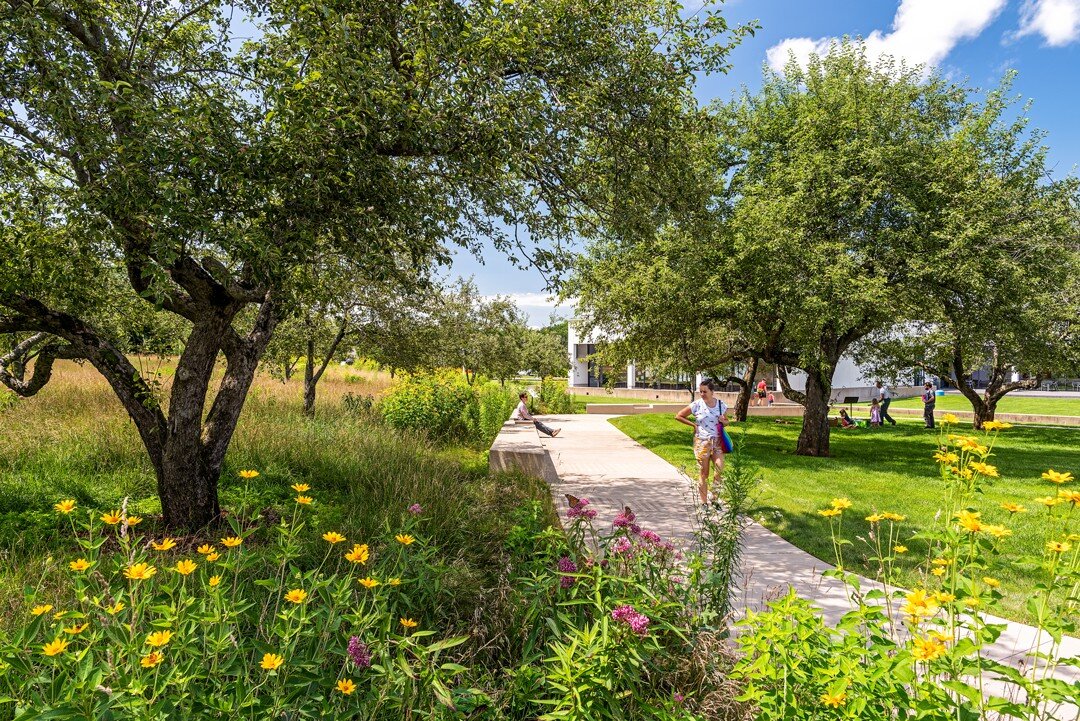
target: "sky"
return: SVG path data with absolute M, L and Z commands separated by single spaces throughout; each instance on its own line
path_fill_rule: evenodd
M 1017 71 L 1012 92 L 1024 101 L 1033 102 L 1028 112 L 1033 127 L 1046 131 L 1051 171 L 1058 178 L 1080 171 L 1080 0 L 729 0 L 719 7 L 730 26 L 756 21 L 761 28 L 731 53 L 732 70 L 726 74 L 700 78 L 696 92 L 700 101 L 726 100 L 745 87 L 752 91 L 760 87 L 763 65 L 781 68 L 793 51 L 798 59 L 827 47 L 830 39 L 844 36 L 863 37 L 871 54 L 886 53 L 914 64 L 931 64 L 950 79 L 978 89 L 993 89 L 1009 69 Z M 511 295 L 535 326 L 544 324 L 552 312 L 571 318 L 573 307 L 555 307 L 544 291 L 545 279 L 535 270 L 520 270 L 498 252 L 488 248 L 482 261 L 460 252 L 449 272 L 449 277 L 472 276 L 483 295 Z M 688 13 L 700 9 L 700 0 L 685 0 Z

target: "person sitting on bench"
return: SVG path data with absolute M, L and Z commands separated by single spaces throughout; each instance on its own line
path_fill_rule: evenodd
M 537 430 L 551 437 L 557 436 L 561 429 L 552 429 L 548 426 L 535 418 L 529 413 L 527 405 L 528 393 L 523 392 L 519 394 L 519 403 L 512 417 L 515 422 L 532 422 Z

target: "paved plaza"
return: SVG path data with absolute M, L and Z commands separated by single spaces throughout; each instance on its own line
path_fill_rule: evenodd
M 613 416 L 580 414 L 544 417 L 545 422 L 563 429 L 556 438 L 540 437 L 540 442 L 547 451 L 558 478 L 550 484 L 559 511 L 567 509 L 564 493 L 588 498 L 597 511 L 596 528 L 604 530 L 624 505 L 631 506 L 641 524 L 684 548 L 692 543 L 695 526 L 695 502 L 691 479 L 683 472 L 625 435 L 607 420 Z M 844 584 L 820 575 L 832 566 L 799 549 L 757 523 L 750 523 L 744 534 L 744 563 L 738 591 L 736 615 L 741 617 L 747 609 L 760 609 L 792 588 L 819 607 L 827 620 L 834 624 L 852 607 Z M 1034 646 L 1036 630 L 1026 625 L 988 617 L 990 623 L 1007 623 L 1007 629 L 985 655 L 1021 668 L 1031 662 L 1027 655 Z M 1066 637 L 1060 653 L 1063 657 L 1080 656 L 1080 640 Z M 1055 675 L 1064 680 L 1080 681 L 1080 669 L 1061 667 Z M 883 587 L 875 581 L 862 579 L 862 592 Z M 1050 640 L 1044 633 L 1040 650 L 1049 650 Z M 692 440 L 687 429 L 687 444 Z

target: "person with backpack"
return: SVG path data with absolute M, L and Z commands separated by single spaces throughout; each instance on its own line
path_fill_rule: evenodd
M 924 403 L 924 416 L 925 428 L 930 429 L 935 428 L 934 412 L 936 404 L 936 393 L 933 386 L 929 381 L 924 384 L 924 391 L 922 395 L 922 400 Z

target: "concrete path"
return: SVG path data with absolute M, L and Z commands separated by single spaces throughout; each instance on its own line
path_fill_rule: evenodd
M 565 494 L 588 498 L 598 513 L 595 524 L 599 530 L 608 529 L 613 518 L 626 504 L 632 508 L 642 526 L 685 548 L 692 543 L 696 524 L 696 495 L 686 474 L 625 435 L 607 421 L 611 416 L 581 414 L 543 417 L 546 422 L 563 430 L 556 438 L 540 437 L 557 471 L 558 481 L 550 485 L 559 511 L 567 509 Z M 747 609 L 759 609 L 792 588 L 819 607 L 827 620 L 834 625 L 851 607 L 846 587 L 838 581 L 822 577 L 821 572 L 833 567 L 791 544 L 757 523 L 750 523 L 744 534 L 744 564 L 738 597 L 736 614 L 741 617 Z M 1008 623 L 1008 627 L 994 646 L 986 650 L 986 655 L 1022 668 L 1030 663 L 1027 653 L 1034 645 L 1036 633 L 1033 627 L 988 617 L 990 623 Z M 1060 655 L 1080 657 L 1080 640 L 1066 637 Z M 1058 668 L 1057 678 L 1080 683 L 1080 668 Z M 862 592 L 882 585 L 863 578 Z M 1044 636 L 1040 649 L 1049 650 L 1050 639 Z M 687 428 L 687 444 L 691 443 L 691 430 Z

